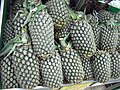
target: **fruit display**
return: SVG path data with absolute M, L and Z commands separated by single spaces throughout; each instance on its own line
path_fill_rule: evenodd
M 38 86 L 44 86 L 49 87 L 55 89 L 59 89 L 65 84 L 78 84 L 84 81 L 88 81 L 93 80 L 98 82 L 103 83 L 107 82 L 112 79 L 120 79 L 120 12 L 115 14 L 111 12 L 107 11 L 106 7 L 100 8 L 95 7 L 95 10 L 87 4 L 92 5 L 93 0 L 90 2 L 87 0 L 86 1 L 82 8 L 78 10 L 74 7 L 70 7 L 71 0 L 16 0 L 12 5 L 10 10 L 10 14 L 7 19 L 4 28 L 3 36 L 3 40 L 4 46 L 0 52 L 0 75 L 2 83 L 2 88 L 5 89 L 14 88 L 18 88 L 33 89 Z M 84 10 L 89 7 L 90 9 Z

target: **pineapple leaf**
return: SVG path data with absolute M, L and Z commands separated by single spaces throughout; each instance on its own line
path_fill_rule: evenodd
M 0 52 L 0 57 L 8 53 L 9 51 L 10 53 L 10 51 L 14 46 L 15 43 L 21 43 L 19 36 L 16 37 L 7 43 Z
M 78 0 L 78 2 L 75 8 L 75 10 L 78 10 L 79 11 L 85 2 L 87 0 Z
M 14 21 L 17 17 L 19 14 L 20 13 L 24 12 L 21 10 L 19 10 L 16 14 L 12 22 L 14 22 Z
M 74 11 L 69 9 L 68 10 L 69 14 L 72 19 L 74 20 L 78 20 L 79 19 L 78 14 L 74 13 Z
M 44 5 L 41 4 L 37 6 L 37 11 L 36 9 L 35 15 L 40 11 L 46 8 L 48 6 Z
M 5 57 L 4 59 L 6 59 L 15 49 L 17 45 L 18 44 L 14 44 L 10 51 L 8 53 Z
M 28 15 L 28 16 L 24 23 L 22 27 L 24 27 L 29 21 L 32 15 L 32 13 L 31 11 Z
M 98 19 L 97 15 L 98 13 L 94 10 L 93 9 L 93 14 L 95 17 L 98 23 Z

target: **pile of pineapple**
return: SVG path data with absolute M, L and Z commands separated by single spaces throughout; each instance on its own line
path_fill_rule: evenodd
M 22 3 L 21 0 L 17 0 L 12 6 L 9 18 L 7 19 L 6 24 L 4 30 L 3 40 L 5 47 L 0 51 L 1 67 L 1 72 L 2 88 L 22 88 L 31 89 L 39 85 L 46 86 L 53 88 L 59 88 L 65 83 L 69 84 L 73 84 L 80 83 L 85 80 L 94 80 L 103 83 L 108 81 L 111 79 L 119 79 L 120 77 L 120 24 L 119 26 L 120 20 L 120 13 L 116 14 L 113 14 L 109 12 L 104 10 L 100 10 L 99 12 L 94 11 L 93 14 L 89 14 L 85 15 L 85 12 L 77 11 L 72 10 L 68 5 L 68 1 L 67 3 L 66 0 L 48 0 L 44 6 L 40 0 L 25 0 Z

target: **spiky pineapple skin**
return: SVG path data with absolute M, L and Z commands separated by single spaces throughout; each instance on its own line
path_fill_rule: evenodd
M 81 61 L 79 56 L 75 50 L 71 49 L 67 50 L 64 50 L 60 51 L 61 58 L 63 71 L 63 75 L 64 75 L 66 81 L 67 79 L 68 83 L 78 83 L 82 82 L 84 77 L 84 73 Z
M 8 19 L 6 22 L 3 34 L 3 42 L 6 43 L 10 40 L 14 38 L 15 36 L 14 27 L 13 26 L 12 19 Z
M 59 40 L 59 38 L 64 38 L 69 35 L 69 28 L 67 26 L 66 28 L 60 29 L 55 30 L 55 35 L 54 36 L 56 40 Z
M 48 4 L 46 5 L 48 5 L 48 9 L 49 13 L 51 16 L 53 20 L 55 27 L 56 28 L 64 28 L 67 24 L 69 20 L 69 17 L 68 8 L 64 0 L 50 0 Z
M 86 58 L 81 56 L 80 58 L 82 62 L 83 69 L 85 73 L 84 78 L 84 80 L 93 80 L 92 65 L 91 64 L 90 58 Z
M 35 53 L 38 57 L 41 57 L 42 54 L 52 54 L 54 51 L 54 28 L 52 18 L 49 16 L 47 12 L 42 11 L 38 12 L 35 16 L 34 14 L 30 20 L 29 26 L 29 30 L 30 36 L 32 41 L 33 49 Z
M 97 15 L 99 19 L 100 22 L 105 23 L 113 17 L 113 15 L 109 12 L 105 10 L 100 10 Z
M 111 77 L 115 79 L 120 78 L 120 54 L 116 51 L 114 52 L 109 53 L 111 54 Z
M 88 23 L 91 25 L 94 35 L 96 46 L 98 49 L 99 47 L 100 41 L 99 43 L 100 39 L 100 31 L 101 31 L 99 26 L 98 17 L 96 16 L 94 16 L 90 14 L 87 15 L 88 19 Z
M 20 0 L 16 0 L 13 4 L 10 11 L 10 15 L 7 20 L 4 28 L 3 37 L 3 42 L 6 43 L 10 40 L 14 38 L 15 36 L 15 31 L 13 22 L 15 22 L 13 20 L 15 17 L 18 11 L 21 9 Z
M 120 26 L 117 26 L 118 32 L 118 41 L 117 48 L 116 48 L 119 53 L 120 51 Z
M 42 77 L 42 83 L 45 87 L 46 86 L 53 88 L 60 88 L 63 82 L 63 75 L 62 71 L 61 58 L 58 52 L 56 50 L 53 55 L 51 56 L 53 57 L 47 57 L 49 58 L 45 59 L 44 58 L 40 60 L 40 69 Z
M 90 57 L 95 53 L 96 49 L 95 40 L 94 41 L 94 36 L 90 23 L 89 25 L 86 21 L 82 20 L 78 20 L 80 21 L 74 22 L 72 23 L 70 27 L 70 31 L 71 41 L 74 49 L 78 51 L 78 53 L 86 57 Z
M 21 13 L 16 17 L 16 18 L 13 23 L 14 31 L 15 36 L 17 36 L 17 35 L 22 33 L 22 28 L 27 28 L 27 25 L 23 27 L 25 20 L 26 22 L 27 16 L 25 14 Z M 22 10 L 22 9 L 21 8 L 21 10 Z
M 23 1 L 22 3 L 21 0 L 16 0 L 11 7 L 11 12 L 10 10 L 11 14 L 10 16 L 14 18 L 17 12 L 21 9 Z
M 110 63 L 111 61 L 110 54 L 107 52 L 102 51 L 98 51 L 94 56 L 93 54 L 91 61 L 92 59 L 92 67 L 94 75 L 95 80 L 102 83 L 106 82 L 110 79 L 111 75 Z
M 31 89 L 39 85 L 40 81 L 39 80 L 40 76 L 39 65 L 39 59 L 35 56 L 31 46 L 21 46 L 23 47 L 18 47 L 14 52 L 13 54 L 14 60 L 15 73 L 17 76 L 17 81 L 19 81 L 20 85 L 22 88 Z
M 17 75 L 16 77 L 13 63 L 14 58 L 12 56 L 8 56 L 5 60 L 5 58 L 1 59 L 1 76 L 2 88 L 5 89 L 14 88 L 18 88 L 19 86 L 19 82 L 17 80 Z
M 101 34 L 100 43 L 100 47 L 102 50 L 111 51 L 115 51 L 117 46 L 118 40 L 118 29 L 114 26 L 106 24 L 107 25 L 101 25 L 100 29 L 101 27 Z

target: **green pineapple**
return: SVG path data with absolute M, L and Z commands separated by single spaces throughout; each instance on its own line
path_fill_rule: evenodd
M 78 20 L 74 21 L 74 19 L 71 23 L 70 30 L 71 39 L 72 43 L 74 49 L 78 51 L 78 53 L 86 57 L 91 57 L 96 51 L 96 47 L 95 43 L 94 34 L 91 26 L 86 20 L 82 19 Z
M 12 56 L 14 57 L 13 64 L 14 62 L 14 67 L 16 77 L 17 75 L 17 80 L 22 88 L 28 89 L 32 89 L 40 84 L 40 79 L 39 81 L 40 76 L 39 67 L 39 59 L 35 56 L 31 46 L 29 45 L 30 46 L 25 45 L 27 46 L 22 45 L 24 46 L 17 47 Z
M 11 56 L 10 56 L 5 59 L 4 57 L 1 61 L 1 74 L 2 88 L 5 89 L 14 88 L 18 88 L 19 86 L 19 82 L 17 80 L 17 75 L 16 77 L 13 63 L 14 58 Z
M 47 3 L 49 14 L 50 14 L 52 18 L 56 29 L 59 28 L 60 28 L 60 29 L 65 27 L 68 23 L 69 19 L 69 14 L 67 5 L 65 1 L 63 0 L 50 0 L 48 4 Z
M 4 28 L 3 37 L 3 42 L 6 43 L 10 40 L 14 38 L 15 36 L 15 31 L 13 25 L 14 27 L 13 22 L 13 20 L 15 16 L 19 9 L 20 11 L 21 7 L 20 2 L 22 0 L 16 0 L 13 4 L 11 8 L 10 15 L 7 20 Z
M 117 46 L 118 40 L 118 31 L 116 27 L 111 24 L 107 23 L 106 25 L 101 25 L 101 34 L 100 43 L 100 47 L 102 50 L 111 51 L 115 51 Z
M 93 79 L 92 66 L 90 60 L 90 58 L 86 58 L 81 56 L 81 58 L 80 58 L 82 62 L 83 69 L 85 73 L 84 78 L 84 80 L 93 80 Z
M 48 13 L 46 11 L 42 10 L 41 11 L 34 13 L 33 13 L 29 23 L 29 30 L 30 36 L 32 41 L 33 49 L 35 53 L 38 57 L 41 57 L 47 54 L 49 54 L 49 55 L 53 53 L 54 51 L 54 27 L 52 19 Z
M 60 52 L 62 62 L 63 74 L 65 78 L 65 80 L 69 83 L 78 83 L 82 82 L 84 77 L 84 73 L 81 61 L 79 56 L 75 50 L 73 49 L 72 48 L 70 44 L 71 43 L 65 43 L 65 40 L 62 38 L 60 38 L 61 47 Z
M 93 55 L 91 59 L 92 59 L 92 67 L 95 80 L 102 83 L 106 82 L 110 79 L 111 75 L 110 65 L 111 61 L 110 54 L 107 52 L 103 51 L 99 51 L 94 54 L 96 55 Z
M 113 18 L 113 15 L 109 12 L 105 10 L 100 10 L 97 15 L 98 17 L 100 22 L 105 23 L 112 18 Z
M 117 47 L 117 51 L 120 52 L 120 26 L 117 27 L 118 31 L 118 42 Z
M 120 78 L 120 54 L 119 53 L 115 51 L 116 52 L 112 52 L 111 55 L 111 77 L 115 79 L 118 78 Z
M 47 86 L 53 88 L 60 88 L 63 82 L 63 76 L 62 71 L 61 58 L 58 52 L 59 51 L 54 51 L 54 52 L 51 57 L 46 57 L 48 58 L 44 57 L 44 58 L 40 60 L 40 69 L 42 77 L 42 82 L 44 86 Z
M 100 39 L 100 28 L 98 24 L 99 24 L 98 19 L 98 17 L 96 16 L 94 16 L 90 14 L 87 15 L 88 19 L 88 23 L 92 26 L 92 28 L 94 35 L 95 39 L 96 47 L 99 48 L 99 45 L 100 41 L 99 43 Z

